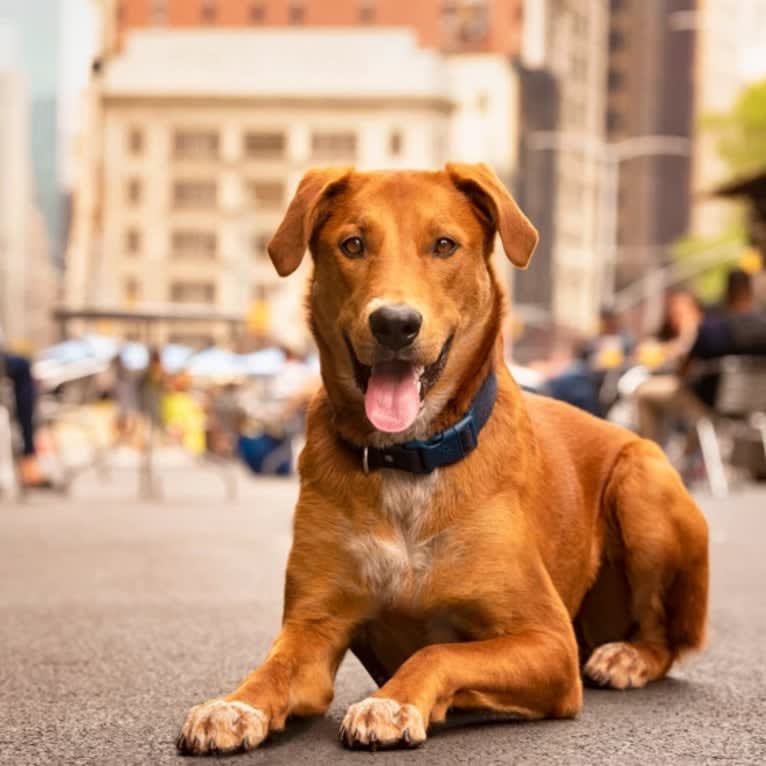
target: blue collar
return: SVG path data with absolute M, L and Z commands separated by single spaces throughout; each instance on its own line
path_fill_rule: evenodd
M 393 468 L 416 474 L 428 474 L 438 468 L 455 463 L 462 459 L 477 447 L 479 434 L 491 415 L 497 396 L 497 382 L 494 372 L 490 372 L 474 398 L 468 411 L 457 423 L 425 440 L 415 440 L 385 448 L 363 447 L 345 442 L 351 449 L 361 457 L 363 470 L 367 473 L 372 470 L 383 468 Z

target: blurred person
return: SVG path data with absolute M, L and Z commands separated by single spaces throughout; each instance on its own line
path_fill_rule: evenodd
M 284 419 L 288 420 L 302 417 L 311 399 L 322 383 L 318 372 L 309 365 L 306 357 L 296 345 L 287 341 L 282 341 L 279 346 L 285 355 L 285 361 L 283 366 L 272 382 L 272 393 L 274 397 L 281 405 Z
M 610 307 L 601 307 L 599 315 L 599 324 L 597 333 L 585 343 L 582 349 L 582 354 L 592 368 L 596 370 L 612 369 L 622 364 L 624 360 L 632 354 L 635 346 L 635 341 L 632 335 L 624 326 L 622 317 L 618 311 Z
M 728 312 L 734 314 L 749 314 L 755 310 L 755 305 L 753 283 L 752 276 L 748 273 L 741 269 L 732 269 L 727 276 L 727 282 L 725 292 L 725 305 Z
M 576 349 L 570 347 L 563 350 L 560 346 L 554 353 L 548 363 L 542 367 L 538 365 L 537 369 L 542 370 L 545 377 L 545 381 L 542 392 L 558 400 L 563 401 L 598 417 L 602 414 L 599 402 L 597 386 L 589 366 L 582 353 L 576 353 Z
M 139 380 L 137 375 L 127 367 L 120 352 L 112 361 L 113 393 L 117 410 L 115 422 L 116 440 L 131 439 L 135 433 L 138 423 L 140 412 Z
M 208 392 L 205 408 L 206 418 L 205 435 L 207 450 L 217 455 L 230 456 L 234 453 L 236 441 L 239 435 L 243 417 L 243 412 L 239 398 L 240 386 L 231 381 L 219 387 L 215 387 Z
M 573 405 L 597 417 L 603 417 L 606 409 L 602 401 L 601 393 L 609 372 L 621 366 L 633 347 L 632 337 L 622 328 L 621 317 L 615 310 L 605 307 L 600 310 L 598 330 L 595 335 L 583 342 L 571 344 L 563 350 L 560 345 L 543 369 L 545 378 L 544 392 L 559 400 Z
M 675 372 L 653 376 L 637 390 L 640 433 L 647 437 L 659 441 L 663 420 L 667 420 L 671 414 L 690 428 L 715 405 L 719 376 L 716 371 L 700 370 L 696 362 L 715 359 L 730 355 L 766 355 L 766 315 L 756 309 L 751 276 L 737 268 L 728 274 L 723 303 L 718 310 L 705 315 L 690 293 L 677 293 L 671 301 L 665 330 L 676 334 L 662 346 L 666 362 L 676 366 Z
M 692 392 L 685 386 L 681 373 L 682 367 L 696 341 L 703 316 L 702 308 L 692 292 L 684 287 L 669 292 L 666 298 L 665 313 L 656 339 L 645 340 L 638 348 L 638 358 L 650 367 L 655 367 L 659 370 L 639 386 L 636 392 L 636 402 L 639 434 L 662 444 L 664 428 L 673 415 L 691 420 L 704 416 L 706 409 Z
M 142 412 L 148 419 L 152 425 L 160 424 L 162 419 L 162 400 L 168 384 L 168 377 L 164 369 L 159 349 L 153 348 L 150 352 L 148 365 L 140 381 L 139 390 L 140 407 Z
M 287 475 L 293 472 L 294 440 L 303 433 L 305 417 L 309 402 L 322 385 L 318 370 L 310 365 L 302 349 L 290 339 L 281 338 L 277 344 L 284 354 L 284 361 L 281 368 L 273 377 L 270 388 L 271 407 L 264 407 L 264 417 L 255 433 L 242 433 L 239 438 L 238 449 L 243 460 L 256 473 Z
M 47 487 L 49 483 L 43 476 L 36 453 L 35 436 L 36 387 L 32 375 L 30 362 L 27 358 L 12 354 L 4 349 L 4 341 L 1 327 L 0 330 L 0 377 L 5 376 L 10 380 L 13 388 L 15 401 L 15 415 L 22 436 L 22 454 L 19 464 L 19 474 L 22 485 L 26 487 Z
M 696 338 L 684 367 L 684 372 L 688 385 L 705 405 L 712 407 L 715 403 L 720 375 L 715 371 L 698 371 L 693 363 L 697 360 L 711 360 L 731 355 L 766 355 L 766 315 L 756 307 L 751 274 L 739 269 L 735 269 L 728 273 L 723 303 L 719 311 L 706 316 L 700 324 Z

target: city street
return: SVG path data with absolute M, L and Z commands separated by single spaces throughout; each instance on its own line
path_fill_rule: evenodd
M 293 481 L 240 479 L 238 500 L 228 503 L 219 477 L 205 469 L 173 468 L 165 478 L 163 501 L 147 504 L 136 501 L 135 473 L 123 468 L 105 478 L 83 477 L 68 498 L 39 495 L 18 506 L 0 502 L 0 764 L 10 766 L 189 763 L 175 754 L 174 738 L 189 706 L 231 689 L 264 654 L 279 624 L 284 568 L 297 485 Z M 575 721 L 477 724 L 459 717 L 434 730 L 420 750 L 370 753 L 343 751 L 336 738 L 338 725 L 347 706 L 369 694 L 374 685 L 354 658 L 348 656 L 340 669 L 335 700 L 327 718 L 295 722 L 259 750 L 230 760 L 231 764 L 418 764 L 675 764 L 756 764 L 766 762 L 766 488 L 741 488 L 726 502 L 699 497 L 713 527 L 713 583 L 709 649 L 673 671 L 672 677 L 639 692 L 587 691 L 582 715 Z

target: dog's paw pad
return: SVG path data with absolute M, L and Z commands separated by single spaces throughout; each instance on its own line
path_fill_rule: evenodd
M 426 732 L 422 716 L 416 707 L 410 704 L 401 705 L 393 699 L 371 697 L 353 705 L 348 709 L 341 726 L 339 734 L 341 741 L 348 747 L 362 747 L 372 749 L 400 746 L 416 747 L 426 740 Z
M 621 689 L 640 688 L 646 685 L 648 678 L 648 668 L 639 651 L 628 643 L 620 642 L 613 642 L 598 647 L 593 653 L 584 668 L 584 675 L 599 686 Z
M 183 754 L 198 755 L 244 751 L 257 747 L 267 736 L 269 729 L 267 717 L 262 711 L 244 703 L 236 701 L 215 700 L 192 707 L 176 741 L 177 749 Z

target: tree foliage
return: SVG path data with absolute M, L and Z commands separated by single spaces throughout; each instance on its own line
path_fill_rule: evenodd
M 703 118 L 700 127 L 715 139 L 718 154 L 728 168 L 730 178 L 744 177 L 766 169 L 766 79 L 745 88 L 736 99 L 731 109 L 724 113 L 711 114 Z M 732 211 L 732 216 L 727 226 L 715 237 L 703 237 L 688 235 L 675 243 L 672 250 L 672 258 L 678 262 L 701 258 L 718 248 L 725 252 L 738 245 L 744 250 L 747 244 L 744 207 L 737 204 Z M 713 302 L 721 297 L 727 271 L 736 264 L 725 258 L 720 264 L 705 271 L 692 281 L 694 289 L 704 301 Z
M 733 176 L 745 175 L 761 171 L 766 167 L 766 79 L 744 89 L 729 112 L 710 115 L 703 119 L 702 127 L 717 138 L 717 149 L 721 158 L 727 165 Z

